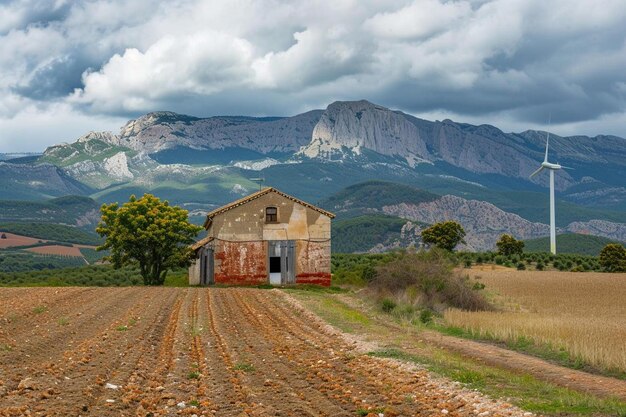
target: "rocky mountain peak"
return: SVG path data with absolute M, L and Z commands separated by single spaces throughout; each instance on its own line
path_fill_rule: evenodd
M 410 166 L 414 166 L 417 161 L 430 160 L 429 152 L 417 126 L 409 121 L 403 114 L 369 102 L 365 100 L 357 101 L 337 101 L 328 106 L 313 130 L 310 144 L 301 149 L 301 154 L 311 158 L 324 158 L 335 159 L 344 157 L 346 152 L 356 155 L 360 155 L 363 149 L 368 149 L 387 156 L 399 156 L 406 159 Z
M 97 132 L 99 131 L 92 131 L 80 137 L 77 141 L 79 143 L 85 143 L 89 142 L 93 140 L 97 140 L 114 145 L 119 145 L 119 137 L 115 135 L 111 132 L 105 131 Z

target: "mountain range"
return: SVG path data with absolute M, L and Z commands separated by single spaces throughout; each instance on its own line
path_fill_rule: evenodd
M 291 117 L 263 117 L 227 116 L 200 118 L 168 112 L 154 112 L 130 121 L 115 134 L 111 132 L 90 132 L 71 143 L 49 147 L 40 155 L 0 156 L 0 198 L 6 200 L 40 200 L 67 195 L 89 196 L 99 202 L 126 201 L 129 195 L 151 192 L 189 209 L 193 218 L 201 218 L 206 211 L 253 191 L 259 185 L 250 178 L 263 177 L 266 184 L 339 212 L 338 220 L 371 215 L 411 222 L 411 234 L 419 236 L 419 226 L 449 218 L 461 221 L 469 231 L 467 249 L 490 249 L 500 233 L 509 232 L 526 239 L 547 235 L 547 174 L 528 179 L 543 158 L 546 132 L 529 130 L 521 133 L 506 133 L 491 125 L 478 126 L 450 121 L 427 121 L 362 100 L 332 103 L 324 110 L 314 110 Z M 607 135 L 562 137 L 551 134 L 550 158 L 575 169 L 557 172 L 557 225 L 564 231 L 588 233 L 626 241 L 626 139 Z M 371 205 L 354 211 L 354 200 L 347 188 L 373 179 L 386 181 L 404 190 L 385 206 L 361 196 L 361 201 L 371 201 Z M 432 196 L 430 200 L 419 201 L 425 192 Z M 399 221 L 386 222 L 397 228 Z M 352 208 L 345 203 L 352 198 Z

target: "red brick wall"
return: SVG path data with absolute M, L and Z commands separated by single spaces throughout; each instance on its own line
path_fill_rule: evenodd
M 267 246 L 265 242 L 232 242 L 218 241 L 215 250 L 215 284 L 243 285 L 256 285 L 268 283 L 267 260 Z
M 331 286 L 331 274 L 323 272 L 318 272 L 316 273 L 300 273 L 296 275 L 296 284 L 310 284 L 324 286 Z
M 310 284 L 326 286 L 331 286 L 330 261 L 330 242 L 297 241 L 296 246 L 296 284 Z
M 215 283 L 231 285 L 254 285 L 265 284 L 269 283 L 267 261 L 267 242 L 260 241 L 248 242 L 230 242 L 217 240 L 215 248 Z M 330 246 L 325 242 L 314 242 L 298 241 L 296 248 L 296 284 L 306 284 L 326 286 L 331 286 L 330 261 Z

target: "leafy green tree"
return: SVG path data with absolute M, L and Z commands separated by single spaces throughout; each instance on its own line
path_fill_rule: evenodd
M 499 254 L 506 256 L 518 255 L 522 255 L 524 247 L 524 242 L 520 240 L 515 239 L 512 235 L 507 234 L 503 234 L 497 242 L 496 245 Z
M 126 265 L 138 265 L 145 285 L 162 285 L 170 268 L 188 266 L 194 256 L 189 246 L 202 228 L 189 223 L 186 210 L 173 206 L 149 193 L 138 199 L 134 195 L 120 207 L 117 203 L 101 206 L 102 218 L 96 230 L 99 235 L 105 238 L 105 243 L 96 249 L 101 250 L 110 250 L 110 255 L 106 258 L 112 262 L 115 268 L 120 268 Z
M 599 258 L 600 265 L 606 270 L 610 272 L 626 272 L 626 250 L 623 245 L 616 243 L 612 243 L 605 246 L 600 253 Z
M 462 226 L 458 222 L 452 221 L 447 221 L 443 222 L 437 223 L 423 230 L 421 234 L 424 242 L 428 244 L 436 246 L 447 251 L 452 251 L 460 243 L 465 243 L 464 238 L 466 234 Z

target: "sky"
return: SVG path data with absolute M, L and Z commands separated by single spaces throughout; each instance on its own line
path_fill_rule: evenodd
M 335 0 L 329 1 L 223 0 L 8 0 L 0 1 L 0 152 L 41 151 L 51 144 L 73 141 L 91 130 L 118 130 L 126 121 L 151 111 L 166 110 L 202 117 L 218 115 L 289 116 L 317 108 L 324 108 L 333 101 L 363 99 L 431 120 L 452 119 L 459 122 L 492 124 L 507 132 L 546 128 L 560 135 L 611 134 L 626 137 L 626 7 L 623 0 L 402 0 Z

